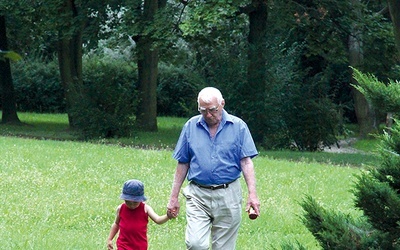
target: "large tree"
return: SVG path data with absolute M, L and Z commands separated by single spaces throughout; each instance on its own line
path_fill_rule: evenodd
M 2 123 L 17 123 L 17 124 L 21 123 L 17 114 L 15 98 L 15 94 L 12 76 L 10 63 L 10 59 L 6 57 L 2 57 L 4 58 L 0 58 L 0 85 L 2 93 Z M 6 18 L 4 15 L 0 15 L 0 51 L 8 51 L 8 42 L 6 28 Z
M 167 1 L 165 0 L 144 0 L 143 2 L 139 1 L 135 9 L 136 10 L 134 18 L 139 25 L 135 26 L 139 29 L 133 38 L 137 45 L 137 58 L 140 98 L 136 114 L 136 125 L 143 130 L 150 131 L 157 131 L 157 83 L 158 73 L 159 49 L 155 39 L 158 27 L 157 28 L 156 16 L 160 11 L 160 9 L 165 8 Z
M 0 57 L 0 86 L 2 90 L 2 123 L 21 123 L 17 113 L 17 108 L 16 103 L 14 86 L 9 57 L 3 57 L 3 61 Z M 20 52 L 21 48 L 15 43 L 12 43 L 14 46 L 10 46 L 9 37 L 9 33 L 16 33 L 17 27 L 13 25 L 14 29 L 9 29 L 7 28 L 10 23 L 9 20 L 13 21 L 12 17 L 25 13 L 27 9 L 32 8 L 23 4 L 18 1 L 0 1 L 0 50 L 7 51 L 10 47 L 14 50 Z M 24 27 L 18 27 L 19 31 L 25 31 Z M 30 35 L 24 34 L 28 37 Z
M 56 52 L 58 56 L 61 80 L 63 86 L 68 108 L 77 100 L 76 96 L 82 84 L 82 49 L 84 29 L 88 26 L 90 19 L 94 19 L 92 13 L 97 13 L 98 16 L 103 13 L 107 3 L 94 1 L 86 1 L 84 2 L 73 0 L 41 1 L 43 2 L 31 1 L 28 5 L 26 1 L 2 1 L 3 5 L 8 12 L 4 12 L 12 18 L 15 29 L 10 32 L 13 36 L 13 44 L 20 46 L 19 50 L 27 54 L 35 55 L 50 56 Z M 67 109 L 70 125 L 73 125 L 73 119 L 69 109 Z M 9 92 L 7 98 L 13 97 Z M 96 36 L 93 34 L 92 39 Z M 10 85 L 9 89 L 14 86 Z M 1 39 L 2 43 L 5 40 Z M 17 29 L 21 34 L 16 31 Z
M 357 89 L 353 89 L 354 108 L 358 123 L 359 127 L 359 136 L 362 138 L 369 136 L 371 133 L 376 131 L 377 127 L 376 115 L 373 108 L 364 96 Z M 354 21 L 351 25 L 350 33 L 348 42 L 349 52 L 349 62 L 350 66 L 357 68 L 362 67 L 364 63 L 363 41 L 362 36 L 362 30 L 360 22 Z M 357 17 L 361 20 L 362 10 L 360 0 L 351 0 L 354 7 L 354 11 Z M 352 83 L 356 84 L 353 78 L 351 78 Z
M 227 108 L 246 120 L 256 141 L 261 142 L 265 133 L 266 111 L 263 101 L 271 85 L 266 81 L 267 67 L 267 48 L 266 43 L 267 37 L 268 1 L 264 0 L 238 1 L 215 1 L 184 1 L 187 7 L 180 26 L 183 37 L 191 49 L 191 54 L 195 55 L 195 71 L 203 75 L 209 85 L 213 85 L 223 90 L 225 98 L 230 99 Z M 238 100 L 236 107 L 233 100 Z M 245 75 L 241 81 L 241 75 Z
M 75 126 L 77 118 L 81 113 L 76 112 L 82 100 L 89 97 L 85 97 L 82 75 L 82 67 L 83 43 L 86 47 L 95 48 L 98 37 L 107 38 L 103 36 L 116 34 L 102 34 L 98 31 L 106 25 L 114 27 L 120 21 L 114 18 L 112 22 L 106 19 L 108 11 L 127 9 L 132 10 L 133 27 L 129 28 L 132 23 L 128 22 L 121 34 L 127 34 L 131 36 L 136 42 L 139 83 L 139 89 L 141 96 L 136 118 L 138 126 L 146 130 L 152 131 L 157 130 L 157 94 L 156 90 L 157 82 L 159 54 L 158 47 L 162 43 L 160 37 L 168 30 L 162 28 L 168 23 L 166 16 L 159 13 L 166 6 L 167 0 L 152 1 L 127 1 L 123 2 L 110 0 L 105 2 L 68 0 L 59 0 L 55 1 L 46 1 L 42 4 L 35 5 L 35 11 L 23 11 L 26 17 L 31 15 L 32 23 L 37 23 L 35 29 L 41 38 L 34 39 L 47 43 L 28 48 L 28 52 L 38 52 L 48 56 L 57 51 L 61 82 L 64 89 L 70 126 Z M 46 49 L 42 51 L 35 49 L 40 47 Z M 22 12 L 19 8 L 15 13 Z M 28 37 L 35 37 L 34 33 Z M 46 34 L 52 35 L 46 38 Z M 127 35 L 123 38 L 128 39 Z
M 85 20 L 83 11 L 79 5 L 73 0 L 66 0 L 59 3 L 58 12 L 62 21 L 58 23 L 58 57 L 61 80 L 64 90 L 67 106 L 69 122 L 70 126 L 74 126 L 74 117 L 70 111 L 73 105 L 78 105 L 79 96 L 82 83 L 82 36 Z
M 262 101 L 265 97 L 265 93 L 268 93 L 271 86 L 267 86 L 266 75 L 267 71 L 266 46 L 267 31 L 268 9 L 268 1 L 264 0 L 254 0 L 244 7 L 240 7 L 240 12 L 245 14 L 248 16 L 249 24 L 249 32 L 247 37 L 248 45 L 248 53 L 247 83 L 241 90 L 242 99 L 243 98 L 248 100 L 244 103 L 245 107 L 244 108 L 247 112 L 243 113 L 243 117 L 247 120 L 249 125 L 252 129 L 253 138 L 258 142 L 262 142 L 264 138 L 265 134 L 263 125 L 267 119 L 265 107 Z
M 387 0 L 388 8 L 389 6 L 389 11 L 393 26 L 394 30 L 395 41 L 398 53 L 398 58 L 400 58 L 400 1 L 398 0 Z
M 116 29 L 122 39 L 126 40 L 130 37 L 133 41 L 132 43 L 133 54 L 132 59 L 136 62 L 138 70 L 138 91 L 139 97 L 136 112 L 136 118 L 135 123 L 137 128 L 146 131 L 157 131 L 157 94 L 158 72 L 158 66 L 162 49 L 166 47 L 166 42 L 170 39 L 172 28 L 171 24 L 174 19 L 173 14 L 167 13 L 170 9 L 167 5 L 167 0 L 127 0 L 123 2 L 124 9 L 122 12 L 121 22 Z
M 100 1 L 59 0 L 55 1 L 45 1 L 46 4 L 42 4 L 38 5 L 37 12 L 41 13 L 43 17 L 38 20 L 38 29 L 47 31 L 42 35 L 50 33 L 54 35 L 49 40 L 49 47 L 54 47 L 57 53 L 61 83 L 63 87 L 67 108 L 69 126 L 79 128 L 80 121 L 90 119 L 90 117 L 84 117 L 87 113 L 78 111 L 82 106 L 82 102 L 90 103 L 91 96 L 86 95 L 83 80 L 83 69 L 82 65 L 83 47 L 84 43 L 88 47 L 95 47 L 100 36 L 99 32 L 101 25 L 105 23 L 105 18 L 107 15 L 107 8 L 115 7 L 118 1 Z M 94 116 L 94 112 L 88 114 Z

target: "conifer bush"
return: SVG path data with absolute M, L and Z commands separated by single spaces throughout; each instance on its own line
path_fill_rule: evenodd
M 392 128 L 380 136 L 379 154 L 381 163 L 377 166 L 371 166 L 360 174 L 357 178 L 352 191 L 355 197 L 354 202 L 355 208 L 363 213 L 359 218 L 354 219 L 349 215 L 325 209 L 311 197 L 306 197 L 301 204 L 305 212 L 302 218 L 303 223 L 315 237 L 323 249 L 400 249 L 400 151 L 400 122 L 396 119 Z M 375 78 L 355 70 L 354 76 L 360 85 L 358 89 L 365 95 L 368 100 L 385 110 L 398 111 L 400 106 L 392 104 L 397 102 L 399 98 L 398 86 L 383 85 Z M 387 102 L 381 102 L 384 98 Z
M 390 134 L 386 133 L 381 136 L 380 154 L 381 162 L 380 166 L 370 168 L 365 171 L 359 176 L 357 176 L 357 180 L 352 191 L 355 196 L 355 207 L 363 212 L 361 218 L 352 218 L 350 215 L 325 209 L 311 197 L 307 196 L 303 201 L 301 205 L 305 212 L 302 218 L 303 222 L 309 230 L 316 238 L 323 249 L 400 249 L 399 238 L 400 240 L 400 198 L 399 194 L 400 184 L 400 126 L 397 122 Z

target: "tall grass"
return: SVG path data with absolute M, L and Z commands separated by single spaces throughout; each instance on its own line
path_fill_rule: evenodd
M 0 196 L 2 203 L 0 207 L 0 238 L 3 249 L 106 249 L 106 239 L 115 215 L 115 209 L 121 201 L 119 197 L 124 180 L 136 178 L 144 182 L 149 204 L 160 214 L 165 212 L 173 179 L 176 162 L 172 159 L 170 147 L 157 147 L 145 150 L 140 148 L 98 143 L 71 141 L 38 140 L 8 136 L 0 136 L 2 152 L 0 159 Z M 277 248 L 286 241 L 298 241 L 308 249 L 320 249 L 315 240 L 298 219 L 302 212 L 299 203 L 306 193 L 311 195 L 328 208 L 333 208 L 356 216 L 360 215 L 353 207 L 353 197 L 350 190 L 355 177 L 362 169 L 344 165 L 336 165 L 309 160 L 288 161 L 264 154 L 254 159 L 256 169 L 258 194 L 262 205 L 262 215 L 252 222 L 244 213 L 236 249 L 268 249 Z M 150 249 L 184 250 L 185 210 L 184 198 L 180 196 L 182 209 L 179 217 L 162 225 L 149 222 L 149 237 Z M 180 130 L 178 123 L 183 121 L 167 122 L 159 132 L 155 133 L 153 145 L 172 145 L 172 139 L 176 140 Z M 36 127 L 56 128 L 63 130 L 67 128 L 50 122 L 46 125 L 37 123 Z M 246 198 L 246 186 L 241 179 L 244 192 Z M 143 142 L 139 135 L 138 138 L 128 139 Z M 164 133 L 168 133 L 167 137 L 158 137 Z M 12 135 L 16 131 L 9 131 Z

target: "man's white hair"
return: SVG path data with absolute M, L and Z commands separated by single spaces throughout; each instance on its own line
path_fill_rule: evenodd
M 221 104 L 224 99 L 221 93 L 217 88 L 211 87 L 208 87 L 204 88 L 199 92 L 197 101 L 199 105 L 201 100 L 206 103 L 211 103 L 213 98 L 216 97 L 219 105 L 220 104 Z

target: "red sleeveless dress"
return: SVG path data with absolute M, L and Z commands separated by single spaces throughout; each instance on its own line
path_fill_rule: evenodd
M 120 219 L 119 224 L 119 235 L 117 241 L 117 250 L 148 250 L 147 233 L 148 215 L 144 210 L 145 205 L 142 201 L 137 208 L 133 209 L 127 208 L 126 204 L 122 204 L 119 214 Z

